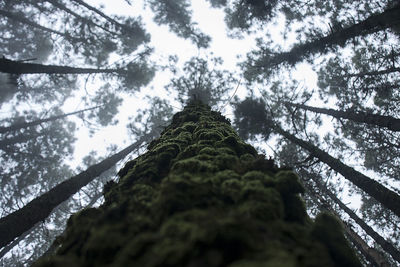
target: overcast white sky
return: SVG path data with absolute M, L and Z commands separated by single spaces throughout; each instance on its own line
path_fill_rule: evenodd
M 167 26 L 159 26 L 152 22 L 153 13 L 147 8 L 143 10 L 143 0 L 134 1 L 131 7 L 123 0 L 104 1 L 92 0 L 85 0 L 90 4 L 97 7 L 101 4 L 105 4 L 105 14 L 111 14 L 131 16 L 142 15 L 146 30 L 151 34 L 151 46 L 155 48 L 152 58 L 155 62 L 161 62 L 165 63 L 169 55 L 178 55 L 179 59 L 177 66 L 181 66 L 194 55 L 202 57 L 212 55 L 222 57 L 224 61 L 223 68 L 241 74 L 236 65 L 239 61 L 237 55 L 244 57 L 246 53 L 255 48 L 254 36 L 239 40 L 227 38 L 223 11 L 219 9 L 212 9 L 206 1 L 192 1 L 193 19 L 201 30 L 212 37 L 211 47 L 207 50 L 199 49 L 188 40 L 183 39 L 170 32 Z M 99 155 L 105 155 L 107 147 L 112 144 L 119 145 L 119 150 L 127 146 L 134 140 L 130 140 L 126 127 L 129 117 L 135 116 L 137 108 L 144 108 L 145 103 L 141 98 L 146 94 L 154 95 L 168 99 L 173 99 L 163 89 L 172 76 L 169 71 L 157 73 L 153 81 L 135 96 L 125 98 L 117 116 L 120 123 L 115 126 L 110 126 L 98 131 L 91 137 L 86 129 L 82 128 L 77 135 L 78 139 L 76 143 L 75 154 L 73 158 L 73 165 L 79 165 L 82 158 L 92 150 L 97 150 Z M 296 71 L 291 72 L 292 77 L 300 81 L 302 86 L 316 89 L 317 75 L 307 63 L 297 64 Z M 283 18 L 279 18 L 274 28 L 268 28 L 268 32 L 275 42 L 286 48 L 290 47 L 292 43 L 296 41 L 291 34 L 287 40 L 282 39 Z M 341 197 L 354 209 L 359 209 L 361 197 L 347 190 L 346 185 Z M 309 130 L 315 131 L 322 135 L 333 130 L 331 118 L 324 122 L 324 127 Z M 243 97 L 247 95 L 248 89 L 242 81 L 236 94 Z M 267 156 L 274 155 L 270 147 L 264 144 L 260 146 L 267 151 Z M 76 101 L 71 101 L 68 110 L 80 109 L 76 105 Z M 309 104 L 318 106 L 322 103 L 315 97 Z M 274 139 L 269 139 L 268 144 L 273 147 Z M 233 113 L 228 110 L 224 115 L 230 117 Z M 360 164 L 354 164 L 353 168 L 360 169 Z M 101 85 L 92 84 L 94 90 Z M 367 172 L 372 177 L 376 176 L 373 172 Z M 348 183 L 347 180 L 341 179 L 344 184 Z M 253 92 L 258 94 L 257 87 Z M 233 93 L 236 88 L 231 88 Z M 351 200 L 348 195 L 352 195 Z
M 141 15 L 146 25 L 146 29 L 151 35 L 151 44 L 155 49 L 152 59 L 157 62 L 163 61 L 165 63 L 169 55 L 178 55 L 179 59 L 178 66 L 182 66 L 184 62 L 195 56 L 203 57 L 212 53 L 215 56 L 222 57 L 224 61 L 223 68 L 239 74 L 240 72 L 237 66 L 238 59 L 237 56 L 245 56 L 247 52 L 255 48 L 254 38 L 249 37 L 241 40 L 227 38 L 223 9 L 211 9 L 209 3 L 205 1 L 192 1 L 193 19 L 201 30 L 212 37 L 211 47 L 206 50 L 202 49 L 200 50 L 188 40 L 178 38 L 175 34 L 170 32 L 167 26 L 159 26 L 152 22 L 153 13 L 147 8 L 143 10 L 143 0 L 134 1 L 131 7 L 123 0 L 104 1 L 92 0 L 86 2 L 94 6 L 105 5 L 105 13 L 129 16 Z M 142 89 L 142 94 L 139 94 L 135 97 L 126 98 L 117 117 L 120 122 L 117 126 L 110 126 L 100 130 L 91 138 L 87 131 L 83 129 L 79 132 L 75 151 L 74 164 L 79 164 L 81 159 L 92 149 L 99 150 L 100 155 L 105 154 L 105 148 L 110 144 L 118 144 L 121 148 L 129 145 L 130 140 L 127 139 L 128 135 L 126 130 L 127 118 L 135 115 L 136 108 L 143 108 L 143 102 L 140 97 L 149 92 L 153 95 L 161 96 L 170 99 L 171 97 L 164 92 L 163 88 L 169 81 L 171 77 L 170 73 L 166 71 L 164 72 L 158 72 L 151 84 Z M 306 65 L 296 72 L 294 77 L 304 81 L 311 86 L 315 86 L 316 82 L 316 74 Z M 278 24 L 275 29 L 269 32 L 274 39 L 282 44 L 292 41 L 290 39 L 285 41 L 281 37 L 279 29 L 283 28 Z M 248 89 L 241 83 L 236 94 L 240 96 L 246 96 Z M 76 101 L 70 101 L 66 109 L 77 109 Z M 95 89 L 100 85 L 92 84 Z M 236 88 L 232 88 L 232 95 L 235 89 Z M 283 23 L 282 19 L 278 22 Z

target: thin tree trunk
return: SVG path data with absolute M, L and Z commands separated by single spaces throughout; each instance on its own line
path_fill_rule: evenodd
M 6 127 L 0 127 L 0 133 L 4 133 L 12 131 L 16 131 L 21 129 L 30 127 L 38 125 L 45 122 L 54 121 L 58 119 L 65 118 L 65 117 L 81 113 L 101 107 L 102 105 L 94 107 L 93 107 L 76 111 L 74 112 L 67 113 L 60 115 L 48 117 L 49 118 L 35 120 L 30 122 L 16 123 L 10 126 Z
M 344 164 L 339 160 L 331 156 L 326 152 L 322 150 L 310 143 L 300 139 L 286 131 L 276 124 L 273 124 L 272 127 L 275 131 L 294 143 L 298 145 L 306 150 L 321 161 L 325 163 L 332 169 L 341 174 L 345 178 L 374 198 L 384 206 L 389 209 L 395 214 L 400 217 L 400 196 L 393 191 L 385 187 L 378 182 L 370 178 L 348 166 Z
M 0 251 L 0 259 L 6 254 L 22 240 L 34 230 L 41 222 L 38 222 L 30 229 L 26 231 L 21 235 L 6 246 Z M 99 193 L 94 196 L 93 196 L 87 207 L 91 207 L 103 196 L 102 193 Z M 55 251 L 56 247 L 56 246 L 51 245 L 46 251 L 43 255 L 49 255 Z
M 83 39 L 79 38 L 73 37 L 68 34 L 58 31 L 45 27 L 22 16 L 23 15 L 13 13 L 5 10 L 0 10 L 0 15 L 4 16 L 10 19 L 30 26 L 34 28 L 39 29 L 46 32 L 56 34 L 63 37 L 68 40 L 71 40 L 79 42 L 83 41 Z
M 45 0 L 50 3 L 54 6 L 62 10 L 75 17 L 88 24 L 88 25 L 92 25 L 96 27 L 100 28 L 106 32 L 107 32 L 113 35 L 118 35 L 114 32 L 112 32 L 108 29 L 96 23 L 91 20 L 81 16 L 72 10 L 68 8 L 57 0 Z
M 314 41 L 296 45 L 289 51 L 276 54 L 266 59 L 260 58 L 253 67 L 260 67 L 266 70 L 271 69 L 284 62 L 286 62 L 293 65 L 302 60 L 309 55 L 317 53 L 323 53 L 327 51 L 327 49 L 337 45 L 344 46 L 348 40 L 358 36 L 363 36 L 386 29 L 399 24 L 400 22 L 400 5 L 396 5 L 395 7 L 388 9 L 381 13 L 373 15 L 362 21 L 346 28 L 340 29 Z
M 26 231 L 33 227 L 36 223 L 44 220 L 49 216 L 53 209 L 77 192 L 83 187 L 107 170 L 114 166 L 118 162 L 141 145 L 145 138 L 141 138 L 136 142 L 119 152 L 105 159 L 97 164 L 91 166 L 86 170 L 78 174 L 59 184 L 47 192 L 31 201 L 20 209 L 0 219 L 0 247 L 3 247 Z
M 400 251 L 395 248 L 391 243 L 387 241 L 378 233 L 374 230 L 366 223 L 354 212 L 349 208 L 334 194 L 324 185 L 314 177 L 310 176 L 310 177 L 316 184 L 318 188 L 326 194 L 343 210 L 370 236 L 374 239 L 377 244 L 378 244 L 400 264 Z
M 350 120 L 361 123 L 364 123 L 381 127 L 385 127 L 393 131 L 400 131 L 400 119 L 395 118 L 390 116 L 378 115 L 365 112 L 361 112 L 343 111 L 325 108 L 320 108 L 309 106 L 302 104 L 296 104 L 288 102 L 283 102 L 283 103 L 291 106 L 300 108 L 311 111 L 317 113 L 326 114 L 339 119 L 341 118 Z
M 312 201 L 322 210 L 326 209 L 331 213 L 335 215 L 341 222 L 347 236 L 355 246 L 373 266 L 380 267 L 386 267 L 391 266 L 387 262 L 385 258 L 375 249 L 370 247 L 358 234 L 351 229 L 346 222 L 342 220 L 340 216 L 333 208 L 331 204 L 326 201 L 327 200 L 322 197 L 321 193 L 328 193 L 320 188 L 318 189 L 324 192 L 316 192 L 315 188 L 307 183 L 303 183 L 305 186 L 309 196 L 313 199 Z M 308 172 L 303 170 L 305 177 L 310 178 L 316 182 L 316 179 L 314 179 L 313 175 L 308 173 Z M 327 189 L 330 194 L 331 192 Z
M 130 25 L 123 24 L 108 16 L 105 13 L 98 9 L 88 4 L 81 0 L 71 0 L 76 3 L 83 6 L 99 15 L 111 23 L 117 27 L 115 28 L 123 29 L 122 34 L 124 34 L 137 37 L 138 33 L 139 32 L 135 29 L 129 26 Z
M 22 134 L 9 138 L 7 138 L 0 140 L 0 149 L 6 151 L 8 146 L 10 146 L 19 143 L 23 143 L 35 138 L 36 138 L 47 133 L 48 132 L 45 131 L 35 134 L 28 135 Z
M 390 264 L 388 262 L 381 253 L 374 248 L 370 247 L 349 225 L 345 222 L 343 222 L 343 228 L 344 228 L 347 235 L 351 241 L 370 263 L 377 267 L 390 267 Z
M 120 23 L 112 18 L 108 16 L 100 10 L 88 4 L 81 0 L 73 0 L 73 2 L 75 2 L 83 6 L 99 15 L 111 23 L 118 27 L 124 29 L 128 29 L 130 32 L 130 28 L 127 26 Z
M 6 255 L 11 249 L 17 245 L 18 245 L 18 243 L 31 233 L 37 227 L 41 224 L 41 222 L 37 222 L 32 228 L 32 229 L 26 231 L 21 235 L 6 246 L 0 251 L 0 259 Z
M 24 63 L 3 58 L 0 58 L 0 71 L 3 72 L 13 74 L 84 74 L 107 73 L 115 73 L 122 74 L 126 73 L 126 70 L 120 69 L 105 69 L 83 68 L 77 68 L 65 66 L 49 65 L 38 64 L 32 63 Z
M 376 71 L 371 71 L 356 73 L 343 75 L 343 77 L 356 77 L 373 76 L 387 74 L 393 73 L 396 72 L 400 72 L 400 68 L 396 67 L 392 67 L 387 69 Z

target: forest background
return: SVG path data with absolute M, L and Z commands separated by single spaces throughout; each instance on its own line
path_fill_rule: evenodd
M 87 206 L 100 205 L 102 188 L 109 179 L 117 179 L 116 172 L 127 161 L 145 151 L 146 144 L 158 135 L 174 113 L 182 109 L 188 98 L 196 96 L 231 119 L 240 135 L 282 166 L 292 166 L 299 174 L 308 190 L 304 197 L 311 217 L 324 208 L 334 212 L 344 221 L 349 236 L 366 262 L 381 261 L 396 265 L 399 244 L 399 218 L 395 209 L 381 204 L 368 188 L 361 188 L 346 177 L 346 167 L 329 165 L 313 148 L 317 148 L 394 193 L 399 194 L 399 65 L 399 1 L 239 1 L 210 0 L 206 1 L 114 1 L 101 7 L 99 1 L 65 0 L 26 1 L 4 0 L 0 2 L 1 53 L 4 57 L 0 59 L 1 83 L 0 101 L 1 109 L 1 218 L 5 217 L 62 182 L 132 143 L 136 144 L 134 152 L 84 187 L 77 193 L 56 208 L 48 218 L 17 237 L 0 251 L 2 266 L 28 265 L 48 250 L 55 237 L 61 233 L 70 214 Z M 265 124 L 266 118 L 272 118 L 281 127 L 292 134 L 292 138 Z M 315 146 L 301 145 L 293 136 Z M 312 108 L 333 108 L 339 112 Z

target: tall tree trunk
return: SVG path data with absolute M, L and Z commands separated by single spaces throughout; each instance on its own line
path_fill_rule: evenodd
M 320 108 L 309 106 L 302 104 L 297 104 L 289 102 L 282 102 L 285 104 L 294 107 L 302 108 L 302 109 L 311 111 L 317 113 L 329 115 L 336 118 L 341 119 L 341 118 L 350 120 L 361 123 L 364 123 L 381 127 L 385 127 L 393 131 L 400 131 L 400 119 L 395 118 L 390 116 L 386 116 L 368 113 L 366 112 L 361 112 L 343 111 L 325 108 Z
M 32 27 L 46 32 L 55 34 L 63 37 L 68 40 L 78 41 L 79 42 L 83 41 L 83 39 L 70 36 L 69 34 L 54 30 L 41 25 L 28 19 L 24 17 L 20 14 L 18 14 L 4 10 L 0 10 L 0 15 L 1 15 L 8 18 L 9 19 L 28 25 Z
M 44 194 L 34 199 L 20 209 L 0 219 L 0 247 L 3 247 L 23 233 L 33 227 L 36 223 L 44 220 L 49 216 L 53 209 L 66 200 L 81 189 L 81 188 L 112 167 L 130 153 L 139 147 L 147 137 L 143 137 L 133 144 L 119 152 L 105 159 L 97 164 L 91 166 L 86 170 L 78 174 L 59 184 Z
M 22 129 L 38 125 L 42 123 L 47 122 L 54 121 L 63 118 L 73 115 L 96 109 L 102 106 L 102 105 L 98 106 L 80 110 L 73 112 L 67 113 L 60 115 L 52 116 L 44 119 L 40 119 L 29 122 L 17 123 L 11 125 L 6 127 L 0 127 L 0 133 L 4 133 L 12 131 L 16 131 Z
M 0 149 L 6 151 L 7 151 L 7 147 L 18 143 L 24 143 L 30 140 L 38 137 L 48 133 L 45 131 L 41 131 L 43 132 L 32 134 L 21 134 L 16 136 L 10 137 L 12 138 L 7 138 L 0 140 Z
M 341 221 L 346 234 L 351 241 L 364 256 L 373 266 L 380 267 L 388 267 L 390 266 L 384 256 L 380 252 L 373 248 L 372 248 L 350 227 L 346 221 Z M 337 218 L 341 218 L 339 214 L 335 211 L 330 203 L 326 199 L 327 197 L 333 195 L 337 199 L 331 199 L 343 209 L 342 205 L 347 209 L 343 210 L 347 213 L 349 209 L 328 189 L 323 185 L 311 174 L 306 171 L 302 170 L 302 172 L 306 174 L 307 178 L 311 178 L 313 181 L 317 183 L 317 186 L 320 191 L 321 192 L 317 192 L 313 186 L 306 182 L 305 185 L 309 195 L 313 200 L 320 208 L 321 210 L 326 209 L 331 213 L 335 215 Z M 362 221 L 358 216 L 353 213 L 358 219 Z M 349 214 L 351 218 L 355 219 L 354 218 Z M 323 194 L 325 198 L 322 197 Z
M 350 224 L 349 226 L 346 222 L 343 222 L 343 227 L 348 237 L 356 248 L 359 250 L 370 263 L 370 264 L 372 264 L 367 266 L 382 267 L 390 267 L 390 265 L 387 260 L 381 252 L 374 248 L 369 246 L 362 238 L 362 237 L 355 232 L 352 228 Z
M 135 33 L 135 31 L 130 28 L 130 27 L 120 23 L 114 19 L 108 16 L 100 10 L 88 4 L 81 0 L 73 0 L 73 2 L 75 2 L 83 6 L 99 15 L 105 19 L 119 28 L 123 29 L 128 33 Z
M 358 36 L 363 36 L 386 29 L 391 27 L 396 26 L 400 23 L 400 4 L 397 4 L 395 7 L 388 9 L 381 13 L 372 15 L 365 20 L 345 28 L 341 28 L 332 32 L 328 35 L 313 41 L 302 44 L 295 45 L 290 51 L 276 54 L 266 59 L 260 58 L 253 67 L 266 69 L 273 69 L 280 64 L 286 62 L 289 64 L 293 65 L 302 60 L 309 55 L 317 53 L 324 53 L 328 49 L 337 45 L 344 46 L 348 40 Z
M 400 217 L 400 196 L 393 191 L 385 187 L 378 182 L 368 177 L 348 166 L 344 164 L 339 160 L 331 156 L 326 152 L 322 150 L 310 143 L 300 139 L 284 130 L 278 124 L 273 124 L 272 127 L 275 131 L 294 143 L 306 150 L 313 156 L 325 163 L 332 169 L 341 174 L 345 178 L 374 198 L 384 206 L 392 211 L 398 216 Z
M 33 231 L 41 224 L 41 222 L 37 222 L 32 228 L 32 229 L 26 231 L 15 239 L 10 243 L 3 248 L 0 252 L 0 259 L 3 257 L 11 250 L 21 241 Z
M 240 140 L 229 124 L 228 120 L 205 105 L 194 101 L 174 116 L 171 125 L 164 130 L 161 137 L 150 143 L 147 153 L 128 163 L 120 173 L 120 182 L 106 186 L 104 194 L 105 203 L 98 208 L 86 209 L 72 216 L 69 220 L 68 226 L 55 255 L 40 260 L 34 266 L 61 266 L 67 264 L 74 266 L 216 266 L 240 265 L 277 266 L 301 265 L 330 266 L 361 266 L 346 241 L 338 222 L 327 214 L 320 215 L 314 224 L 308 217 L 298 193 L 304 191 L 294 172 L 276 169 L 272 162 L 256 152 L 254 148 Z
M 343 75 L 343 77 L 358 77 L 371 76 L 375 76 L 379 75 L 388 74 L 396 72 L 400 72 L 400 68 L 396 67 L 392 67 L 387 69 L 375 71 L 369 71 L 356 73 Z
M 114 32 L 111 32 L 110 30 L 103 26 L 96 23 L 91 20 L 84 17 L 83 17 L 72 10 L 68 8 L 62 3 L 57 0 L 45 0 L 50 3 L 54 6 L 61 10 L 62 10 L 75 17 L 89 25 L 92 25 L 101 29 L 113 35 L 118 35 Z
M 371 237 L 374 239 L 377 244 L 378 244 L 400 264 L 400 251 L 395 248 L 391 243 L 387 241 L 378 233 L 374 230 L 363 220 L 354 212 L 349 208 L 334 194 L 324 185 L 320 181 L 314 177 L 310 176 L 311 179 L 315 182 L 317 186 L 321 191 L 327 195 L 344 211 Z
M 13 74 L 41 74 L 39 73 L 48 74 L 84 74 L 107 73 L 111 73 L 126 74 L 126 70 L 120 69 L 105 69 L 83 68 L 77 68 L 65 66 L 49 65 L 38 64 L 32 63 L 25 63 L 11 60 L 4 58 L 0 58 L 0 71 L 3 72 Z

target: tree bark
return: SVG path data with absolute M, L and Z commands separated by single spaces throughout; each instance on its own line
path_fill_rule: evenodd
M 44 194 L 36 198 L 20 209 L 0 219 L 0 248 L 6 245 L 23 233 L 31 228 L 37 223 L 44 220 L 49 216 L 53 209 L 77 192 L 83 187 L 107 170 L 114 166 L 115 164 L 141 145 L 144 139 L 143 137 L 136 142 L 116 154 L 111 156 L 96 164 L 91 166 L 86 170 L 78 174 L 59 184 Z
M 26 231 L 17 238 L 10 243 L 6 246 L 0 251 L 0 259 L 3 257 L 11 250 L 22 240 L 32 232 L 33 229 L 34 231 L 36 227 L 40 225 L 41 222 L 37 222 L 32 228 L 32 230 L 30 230 Z
M 121 23 L 107 15 L 105 13 L 98 9 L 88 4 L 81 0 L 73 0 L 73 2 L 74 2 L 85 7 L 90 10 L 99 15 L 105 19 L 112 24 L 116 26 L 117 29 L 121 29 L 122 30 L 122 34 L 128 35 L 133 37 L 137 37 L 138 35 L 138 31 L 131 27 L 122 23 Z M 146 37 L 142 37 L 145 38 L 146 40 Z
M 276 169 L 273 162 L 258 154 L 253 147 L 243 142 L 221 114 L 198 102 L 192 102 L 182 111 L 174 115 L 171 125 L 167 127 L 159 138 L 151 142 L 146 153 L 129 163 L 119 172 L 120 178 L 118 183 L 107 184 L 104 191 L 105 203 L 98 208 L 86 209 L 70 218 L 65 234 L 55 255 L 40 260 L 35 266 L 61 266 L 67 264 L 75 266 L 225 266 L 231 265 L 262 266 L 299 266 L 305 263 L 311 266 L 361 266 L 348 245 L 337 222 L 327 215 L 319 216 L 314 224 L 309 218 L 298 194 L 304 190 L 293 172 Z
M 19 14 L 14 13 L 4 10 L 0 10 L 0 15 L 1 15 L 15 21 L 28 25 L 32 27 L 46 32 L 55 34 L 63 37 L 68 40 L 78 41 L 79 42 L 83 41 L 83 39 L 70 36 L 71 35 L 62 32 L 51 29 L 41 25 L 26 18 Z
M 81 113 L 101 107 L 102 106 L 95 106 L 97 107 L 93 107 L 76 111 L 74 112 L 67 113 L 60 115 L 48 117 L 49 118 L 35 120 L 30 122 L 16 123 L 6 127 L 0 127 L 0 134 L 12 131 L 16 131 L 22 129 L 38 125 L 45 122 L 55 121 L 55 120 L 67 117 L 73 115 Z
M 105 69 L 83 68 L 77 68 L 65 66 L 49 65 L 38 64 L 32 63 L 25 63 L 11 60 L 4 58 L 0 58 L 0 71 L 3 72 L 13 74 L 84 74 L 107 73 L 112 73 L 125 74 L 127 70 L 119 69 Z
M 344 46 L 348 40 L 358 36 L 363 36 L 386 29 L 399 24 L 400 22 L 400 6 L 398 3 L 395 7 L 388 9 L 381 13 L 372 15 L 365 20 L 345 28 L 341 28 L 333 32 L 328 35 L 313 41 L 302 44 L 295 45 L 290 51 L 276 54 L 265 60 L 261 59 L 257 60 L 259 64 L 252 67 L 260 67 L 264 69 L 273 69 L 278 65 L 284 62 L 293 65 L 302 60 L 310 54 L 318 53 L 324 53 L 327 49 L 337 45 Z
M 0 140 L 0 149 L 6 151 L 7 151 L 7 147 L 18 143 L 23 143 L 35 138 L 36 138 L 47 133 L 46 131 L 42 131 L 42 132 L 34 134 L 27 135 L 25 134 L 21 134 L 16 136 L 10 137 L 12 138 L 7 138 Z
M 364 123 L 372 125 L 381 127 L 385 127 L 392 131 L 400 131 L 400 119 L 395 118 L 390 116 L 378 115 L 365 112 L 361 112 L 343 111 L 325 108 L 319 108 L 305 105 L 301 104 L 296 104 L 288 102 L 283 102 L 284 104 L 289 105 L 293 107 L 297 107 L 317 113 L 329 115 L 336 118 L 341 119 L 339 118 L 348 119 L 360 123 Z
M 331 191 L 324 186 L 320 188 L 321 183 L 312 175 L 306 176 L 309 177 L 316 183 L 318 188 L 321 192 L 317 192 L 309 183 L 305 183 L 307 190 L 309 195 L 318 206 L 322 210 L 326 209 L 329 212 L 335 215 L 341 222 L 347 236 L 358 250 L 369 262 L 372 266 L 381 267 L 386 267 L 390 266 L 387 261 L 381 253 L 375 249 L 370 247 L 348 224 L 348 223 L 342 220 L 340 216 L 326 199 L 329 196 L 332 195 Z M 325 195 L 325 198 L 322 197 L 322 194 L 328 194 L 328 196 Z M 335 199 L 331 199 L 336 203 L 338 204 Z M 307 175 L 308 173 L 306 170 L 305 172 Z M 344 205 L 340 200 L 338 201 Z
M 358 77 L 371 76 L 375 76 L 379 75 L 388 74 L 396 72 L 400 72 L 400 68 L 396 67 L 392 67 L 390 68 L 382 70 L 372 71 L 371 71 L 356 73 L 343 75 L 343 77 Z
M 381 253 L 374 248 L 371 248 L 346 222 L 343 222 L 343 226 L 347 235 L 351 241 L 354 245 L 364 256 L 373 266 L 380 267 L 390 267 L 390 264 L 388 262 Z
M 305 149 L 312 155 L 321 161 L 325 163 L 332 169 L 339 173 L 345 178 L 374 198 L 384 206 L 389 209 L 395 214 L 400 217 L 400 196 L 393 191 L 385 187 L 378 182 L 368 177 L 348 166 L 344 164 L 339 160 L 331 156 L 326 152 L 322 150 L 310 143 L 300 139 L 284 130 L 278 124 L 273 124 L 272 126 L 275 131 L 294 143 Z
M 343 210 L 370 236 L 374 239 L 377 244 L 378 244 L 400 264 L 400 251 L 395 248 L 392 244 L 384 239 L 380 234 L 375 231 L 363 220 L 354 212 L 349 208 L 334 194 L 324 185 L 318 180 L 311 176 L 311 178 L 316 184 L 319 189 L 326 194 Z
M 72 10 L 68 8 L 62 3 L 57 0 L 45 0 L 48 2 L 59 9 L 64 11 L 73 16 L 88 24 L 88 25 L 92 25 L 101 29 L 113 35 L 118 35 L 114 32 L 109 31 L 106 27 L 104 27 L 96 23 L 95 23 L 91 20 L 81 16 Z
M 129 27 L 120 23 L 114 19 L 108 16 L 100 10 L 88 4 L 81 0 L 73 0 L 73 2 L 75 2 L 83 6 L 99 15 L 111 23 L 120 28 L 124 29 L 128 32 L 135 32 Z

